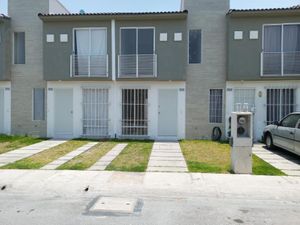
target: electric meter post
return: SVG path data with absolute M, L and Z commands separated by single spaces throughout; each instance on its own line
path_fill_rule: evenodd
M 233 112 L 231 118 L 231 136 L 230 140 L 231 150 L 231 168 L 234 173 L 239 174 L 252 174 L 252 158 L 253 136 L 253 116 L 251 112 Z

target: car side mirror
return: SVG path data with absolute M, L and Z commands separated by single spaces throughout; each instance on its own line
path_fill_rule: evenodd
M 276 121 L 275 120 L 274 125 L 279 126 L 280 126 L 280 122 Z

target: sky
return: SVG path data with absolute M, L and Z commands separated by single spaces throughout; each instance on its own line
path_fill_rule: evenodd
M 78 12 L 82 9 L 86 12 L 117 12 L 152 11 L 171 11 L 180 9 L 180 0 L 60 0 L 66 6 L 69 11 L 74 12 Z M 300 0 L 231 0 L 231 8 L 234 9 L 262 8 L 268 8 L 287 7 L 300 4 Z M 0 13 L 7 14 L 7 0 L 0 0 Z

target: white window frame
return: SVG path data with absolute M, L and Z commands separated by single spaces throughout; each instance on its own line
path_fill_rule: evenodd
M 106 77 L 108 77 L 109 66 L 108 53 L 108 42 L 107 27 L 76 27 L 72 29 L 72 50 L 72 54 L 70 57 L 70 65 L 70 77 L 73 77 L 73 67 L 72 57 L 75 53 L 75 31 L 78 30 L 88 30 L 89 32 L 89 54 L 91 51 L 91 47 L 92 49 L 91 42 L 91 30 L 105 30 L 106 46 L 106 68 L 107 72 Z M 79 75 L 75 77 L 92 77 L 90 73 L 90 68 L 88 76 L 81 76 Z M 92 78 L 97 78 L 97 76 L 96 76 Z M 100 77 L 102 77 L 101 75 Z M 90 65 L 90 62 L 89 63 Z
M 300 22 L 297 22 L 293 23 L 279 23 L 263 24 L 262 27 L 262 45 L 261 62 L 261 66 L 260 64 L 261 69 L 260 76 L 263 77 L 286 77 L 290 76 L 291 77 L 295 76 L 299 76 L 300 74 L 284 74 L 284 53 L 283 49 L 284 43 L 284 29 L 283 29 L 285 25 L 300 25 Z M 264 47 L 264 43 L 265 37 L 264 38 L 265 31 L 265 27 L 267 26 L 281 26 L 281 65 L 281 74 L 270 74 L 264 75 L 264 70 L 263 72 L 264 67 L 263 60 Z
M 156 28 L 153 26 L 145 27 L 141 27 L 137 26 L 139 27 L 120 27 L 120 32 L 119 37 L 120 35 L 119 42 L 119 47 L 120 45 L 119 51 L 119 55 L 121 55 L 121 51 L 122 47 L 121 45 L 122 39 L 122 34 L 121 30 L 133 29 L 138 31 L 140 29 L 153 29 L 153 54 L 156 54 L 156 38 L 155 40 L 156 34 L 155 36 L 156 32 Z M 138 36 L 138 32 L 136 32 L 136 54 L 138 54 L 138 47 L 139 41 Z
M 224 122 L 224 102 L 225 98 L 224 93 L 225 93 L 223 88 L 210 88 L 208 91 L 208 123 L 213 125 L 218 124 L 223 124 Z M 211 122 L 210 119 L 210 105 L 211 107 L 210 103 L 211 105 L 210 98 L 210 91 L 212 90 L 222 90 L 222 107 L 221 105 L 222 113 L 222 121 L 220 123 L 216 122 Z
M 138 56 L 138 47 L 139 41 L 138 37 L 138 30 L 141 29 L 152 29 L 153 31 L 153 55 L 156 55 L 156 28 L 153 26 L 139 26 L 135 27 L 120 27 L 119 36 L 119 56 L 121 56 L 122 44 L 122 32 L 120 31 L 130 29 L 135 30 L 137 31 L 136 34 L 136 54 L 134 55 Z M 132 79 L 139 77 L 140 79 L 138 72 L 136 72 L 137 76 L 126 76 L 126 78 Z M 120 78 L 123 76 L 120 76 L 120 62 L 118 62 L 118 78 Z M 155 70 L 153 76 L 144 77 L 146 78 L 153 77 L 157 77 L 157 64 L 156 67 L 156 72 Z M 137 66 L 136 70 L 138 71 L 139 70 L 138 63 Z M 156 60 L 156 65 L 157 63 L 157 58 Z
M 108 42 L 107 35 L 108 37 L 107 32 L 107 27 L 75 27 L 77 28 L 73 28 L 72 35 L 73 33 L 72 42 L 73 40 L 72 49 L 73 54 L 75 54 L 75 31 L 78 30 L 88 30 L 89 32 L 89 52 L 91 52 L 91 31 L 94 30 L 105 30 L 106 36 L 106 55 L 108 51 Z

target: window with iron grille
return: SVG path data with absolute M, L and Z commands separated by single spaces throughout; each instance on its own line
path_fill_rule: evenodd
M 122 135 L 127 136 L 144 136 L 148 135 L 148 89 L 123 89 L 122 92 Z
M 267 89 L 267 124 L 270 124 L 276 121 L 278 121 L 290 113 L 294 112 L 296 109 L 296 96 L 295 98 L 296 90 L 294 89 Z
M 234 111 L 239 112 L 239 111 L 243 111 L 254 112 L 255 110 L 255 89 L 248 88 L 244 89 L 244 88 L 242 89 L 234 89 Z
M 83 91 L 83 136 L 90 137 L 107 137 L 109 134 L 109 115 L 108 117 L 109 111 L 108 107 L 109 105 L 109 89 L 85 88 Z
M 209 122 L 212 123 L 222 123 L 223 111 L 223 90 L 221 89 L 211 89 L 209 99 L 210 97 L 210 101 Z

